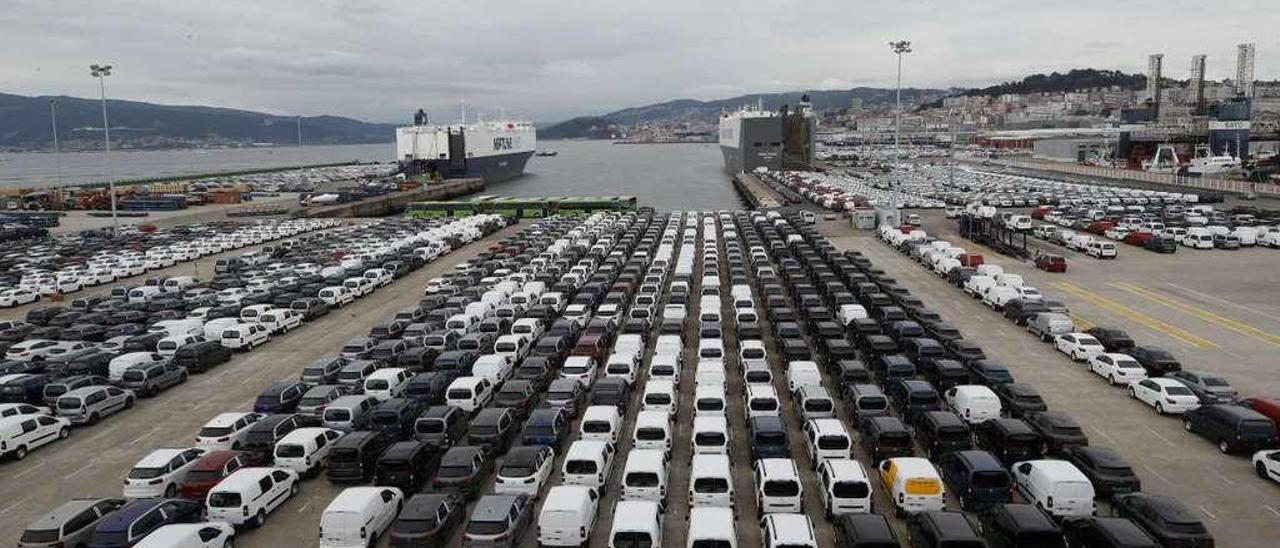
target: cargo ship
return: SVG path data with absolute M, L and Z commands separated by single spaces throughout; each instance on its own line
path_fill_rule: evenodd
M 816 121 L 811 110 L 808 96 L 804 95 L 796 108 L 792 110 L 785 104 L 777 111 L 768 111 L 757 105 L 722 114 L 719 126 L 719 142 L 723 156 L 725 171 L 732 174 L 766 167 L 772 170 L 793 169 L 804 169 L 812 164 L 814 157 L 814 137 L 816 133 Z
M 396 129 L 396 154 L 401 173 L 411 177 L 425 177 L 438 179 L 457 178 L 480 178 L 489 183 L 507 180 L 523 175 L 526 163 L 536 150 L 536 130 L 530 122 L 511 120 L 488 120 L 450 125 L 433 125 L 428 123 L 428 115 L 420 109 L 414 116 L 414 124 Z

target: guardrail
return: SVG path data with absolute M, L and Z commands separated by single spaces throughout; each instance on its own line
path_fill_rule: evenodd
M 1252 193 L 1260 197 L 1280 198 L 1280 185 L 1237 180 L 1206 177 L 1193 177 L 1171 174 L 1129 170 L 1114 168 L 1067 163 L 1003 159 L 985 159 L 984 162 L 1017 168 L 1056 172 L 1114 180 L 1124 182 L 1137 182 L 1162 185 L 1193 190 L 1203 190 L 1239 194 Z

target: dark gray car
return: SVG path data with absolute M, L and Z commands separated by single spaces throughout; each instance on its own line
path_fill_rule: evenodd
M 188 377 L 186 368 L 168 361 L 155 363 L 135 365 L 127 369 L 122 376 L 122 386 L 132 390 L 143 397 L 153 397 L 157 395 L 163 390 L 186 381 Z
M 126 500 L 118 498 L 104 498 L 102 499 L 73 499 L 31 522 L 24 531 L 17 545 L 20 548 L 45 548 L 87 545 L 98 523 L 106 516 L 124 505 Z
M 1184 370 L 1170 373 L 1169 377 L 1176 379 L 1184 384 L 1200 399 L 1201 403 L 1206 405 L 1232 403 L 1236 400 L 1238 393 L 1236 389 L 1229 384 L 1225 378 L 1216 374 L 1197 370 Z

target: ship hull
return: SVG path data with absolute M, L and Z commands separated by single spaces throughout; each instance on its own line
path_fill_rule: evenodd
M 452 169 L 448 160 L 439 160 L 417 161 L 402 163 L 401 169 L 405 174 L 445 178 L 481 178 L 487 183 L 494 183 L 517 178 L 523 175 L 527 163 L 534 151 L 523 152 L 468 158 L 463 169 Z

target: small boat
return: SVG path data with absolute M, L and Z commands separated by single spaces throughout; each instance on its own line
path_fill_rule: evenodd
M 543 157 L 553 157 L 558 155 L 558 151 L 537 151 L 534 156 Z

